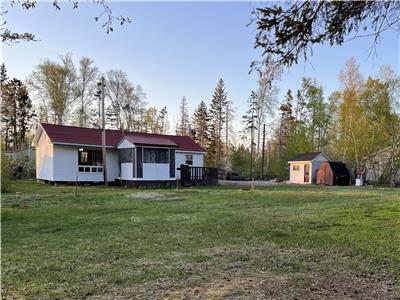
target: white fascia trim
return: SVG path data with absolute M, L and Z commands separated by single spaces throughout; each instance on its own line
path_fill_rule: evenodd
M 119 147 L 121 143 L 125 140 L 133 146 L 134 149 L 135 146 L 136 145 L 124 137 L 122 137 L 115 147 L 118 149 L 120 149 L 117 147 Z
M 32 145 L 32 147 L 36 147 L 40 138 L 44 131 L 44 130 L 41 124 L 40 123 L 37 129 L 33 140 L 32 141 L 31 147 Z
M 192 151 L 180 150 L 176 150 L 176 153 L 188 153 L 203 154 L 207 152 L 205 151 Z
M 156 146 L 149 145 L 137 144 L 133 144 L 137 146 L 135 147 L 142 147 L 143 149 L 148 148 L 166 149 L 176 149 L 176 147 L 174 146 L 166 146 L 154 145 Z
M 93 147 L 100 148 L 103 146 L 99 145 L 85 144 L 69 143 L 57 142 L 53 142 L 54 145 L 63 145 L 74 146 L 83 147 L 81 146 L 86 147 Z M 114 146 L 106 146 L 106 148 L 112 149 L 116 149 L 115 148 Z
M 329 162 L 330 160 L 330 158 L 324 153 L 319 154 L 323 156 L 328 160 Z M 318 157 L 317 155 L 316 159 Z

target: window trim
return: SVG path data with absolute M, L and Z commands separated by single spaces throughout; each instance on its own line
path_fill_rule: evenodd
M 185 154 L 185 164 L 188 165 L 193 166 L 193 154 Z M 191 159 L 188 159 L 188 157 L 191 157 Z M 188 161 L 191 161 L 191 163 L 188 163 Z
M 135 149 L 137 148 L 120 148 L 122 149 L 118 149 L 119 164 L 120 163 L 134 163 L 133 158 L 133 152 L 137 151 Z M 130 160 L 128 161 L 122 161 L 122 157 L 121 152 L 124 152 L 122 151 L 127 151 L 131 152 L 125 157 L 130 157 Z
M 96 167 L 103 166 L 103 159 L 102 150 L 100 149 L 92 149 L 78 148 L 78 166 L 85 166 Z M 81 157 L 81 153 L 87 153 L 87 162 L 82 162 Z M 94 161 L 93 158 L 96 155 L 99 160 Z M 93 153 L 98 153 L 95 155 L 93 155 Z
M 142 162 L 144 164 L 169 164 L 170 159 L 169 154 L 169 148 L 153 147 L 143 147 L 142 150 L 143 151 Z M 146 155 L 146 149 L 147 151 L 156 150 L 160 150 L 166 153 L 166 161 L 160 162 L 149 162 L 145 161 Z

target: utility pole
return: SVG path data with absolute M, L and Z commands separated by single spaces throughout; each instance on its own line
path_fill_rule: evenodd
M 270 179 L 269 176 L 270 178 L 270 141 L 268 141 L 268 149 L 267 164 L 267 178 Z
M 101 87 L 101 101 L 102 121 L 102 133 L 101 131 L 102 137 L 102 150 L 103 170 L 103 176 L 104 186 L 108 186 L 107 172 L 106 155 L 106 141 L 105 120 L 105 81 L 104 77 L 101 77 L 101 82 L 97 84 Z
M 263 124 L 263 132 L 262 149 L 262 157 L 261 174 L 261 180 L 264 180 L 264 158 L 265 154 L 264 156 L 265 148 L 265 124 Z
M 226 107 L 226 114 L 225 131 L 225 145 L 226 149 L 225 158 L 225 179 L 227 179 L 228 170 L 229 150 L 229 102 L 228 100 Z

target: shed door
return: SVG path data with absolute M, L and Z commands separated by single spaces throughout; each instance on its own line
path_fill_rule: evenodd
M 310 166 L 309 164 L 305 164 L 304 167 L 304 181 L 305 183 L 309 183 L 310 179 Z

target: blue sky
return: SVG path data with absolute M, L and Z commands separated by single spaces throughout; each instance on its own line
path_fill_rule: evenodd
M 133 21 L 131 25 L 115 26 L 114 33 L 107 35 L 98 23 L 92 20 L 102 9 L 91 3 L 80 4 L 79 10 L 72 10 L 71 3 L 62 3 L 62 10 L 57 12 L 51 6 L 50 2 L 39 2 L 36 8 L 28 12 L 24 11 L 19 8 L 10 8 L 6 18 L 8 27 L 16 31 L 29 31 L 36 34 L 40 41 L 2 46 L 3 60 L 6 64 L 10 76 L 25 79 L 42 58 L 56 59 L 61 54 L 72 53 L 76 62 L 83 56 L 88 56 L 94 59 L 97 66 L 104 72 L 113 69 L 123 69 L 133 83 L 142 85 L 147 94 L 149 104 L 160 108 L 167 105 L 170 116 L 171 123 L 176 120 L 180 99 L 185 95 L 192 111 L 202 100 L 209 102 L 219 78 L 223 78 L 226 84 L 229 98 L 233 101 L 237 109 L 235 125 L 236 129 L 240 129 L 240 117 L 246 109 L 246 101 L 252 89 L 258 88 L 255 74 L 248 74 L 250 61 L 259 59 L 261 54 L 253 49 L 254 35 L 254 27 L 248 27 L 252 9 L 261 3 L 252 2 L 109 2 L 116 15 L 128 15 Z M 339 87 L 338 76 L 346 61 L 352 56 L 356 57 L 362 72 L 365 76 L 377 74 L 381 65 L 389 64 L 399 74 L 399 36 L 394 32 L 386 32 L 377 48 L 378 56 L 369 57 L 370 39 L 359 39 L 352 41 L 341 47 L 320 46 L 313 49 L 313 55 L 308 63 L 302 62 L 286 71 L 279 84 L 281 99 L 288 88 L 296 91 L 304 75 L 317 78 L 325 88 L 326 96 Z

